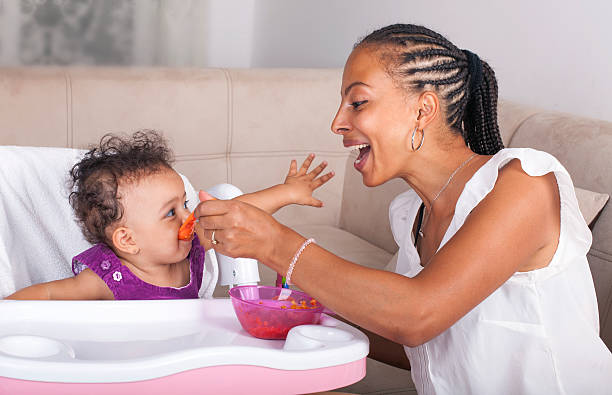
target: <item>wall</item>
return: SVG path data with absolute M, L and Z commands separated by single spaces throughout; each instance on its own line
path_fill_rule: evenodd
M 435 2 L 387 0 L 309 0 L 257 1 L 255 13 L 252 67 L 341 67 L 356 40 L 378 27 L 397 22 L 422 24 L 443 34 L 457 45 L 475 51 L 495 69 L 498 78 L 501 97 L 549 109 L 612 121 L 612 28 L 609 20 L 612 15 L 612 2 L 601 0 L 577 2 L 570 0 L 549 0 L 535 1 L 439 0 Z
M 251 59 L 255 0 L 0 0 L 0 66 L 79 65 L 156 66 L 181 67 L 250 67 Z
M 612 121 L 612 29 L 609 19 L 612 14 L 612 3 L 608 0 L 588 0 L 583 2 L 542 0 L 536 1 L 438 0 L 434 2 L 402 0 L 123 0 L 88 1 L 68 0 L 0 0 L 0 65 L 102 65 L 194 67 L 342 67 L 355 41 L 378 27 L 397 22 L 422 24 L 442 33 L 457 45 L 474 51 L 491 64 L 498 76 L 501 97 L 544 108 Z

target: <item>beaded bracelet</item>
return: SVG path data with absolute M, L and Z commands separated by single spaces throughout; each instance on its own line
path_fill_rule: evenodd
M 316 243 L 315 239 L 314 238 L 310 238 L 304 242 L 295 254 L 291 262 L 287 271 L 286 278 L 286 284 L 290 286 L 290 279 L 296 263 L 303 251 L 308 245 L 312 243 Z

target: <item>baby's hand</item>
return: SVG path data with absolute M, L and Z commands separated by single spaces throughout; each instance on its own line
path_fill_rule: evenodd
M 310 172 L 307 171 L 315 157 L 315 154 L 309 154 L 298 171 L 297 166 L 297 162 L 292 159 L 289 171 L 285 179 L 284 185 L 289 189 L 292 202 L 297 204 L 314 206 L 315 207 L 322 207 L 323 203 L 312 196 L 313 191 L 321 186 L 331 179 L 336 174 L 332 171 L 327 173 L 322 176 L 318 177 L 327 165 L 327 161 L 322 162 Z

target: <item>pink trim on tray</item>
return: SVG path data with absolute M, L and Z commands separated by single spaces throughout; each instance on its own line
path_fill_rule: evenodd
M 366 358 L 338 366 L 306 370 L 281 370 L 257 366 L 239 365 L 214 366 L 191 370 L 160 378 L 142 381 L 118 383 L 64 383 L 31 381 L 0 377 L 0 393 L 15 395 L 35 394 L 56 395 L 105 395 L 110 393 L 114 395 L 129 394 L 165 395 L 175 393 L 179 391 L 191 394 L 209 394 L 213 393 L 234 394 L 251 394 L 256 393 L 277 394 L 318 392 L 346 386 L 361 380 L 366 375 Z

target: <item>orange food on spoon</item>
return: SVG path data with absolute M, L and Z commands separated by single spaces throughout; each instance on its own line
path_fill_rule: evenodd
M 195 224 L 196 220 L 194 216 L 193 211 L 188 217 L 184 223 L 180 226 L 178 233 L 178 239 L 181 240 L 190 240 L 194 232 Z M 216 200 L 218 199 L 212 198 L 212 200 Z
M 178 239 L 183 240 L 189 240 L 192 236 L 194 232 L 195 222 L 196 221 L 193 212 L 192 212 L 181 226 L 179 229 L 178 234 Z

